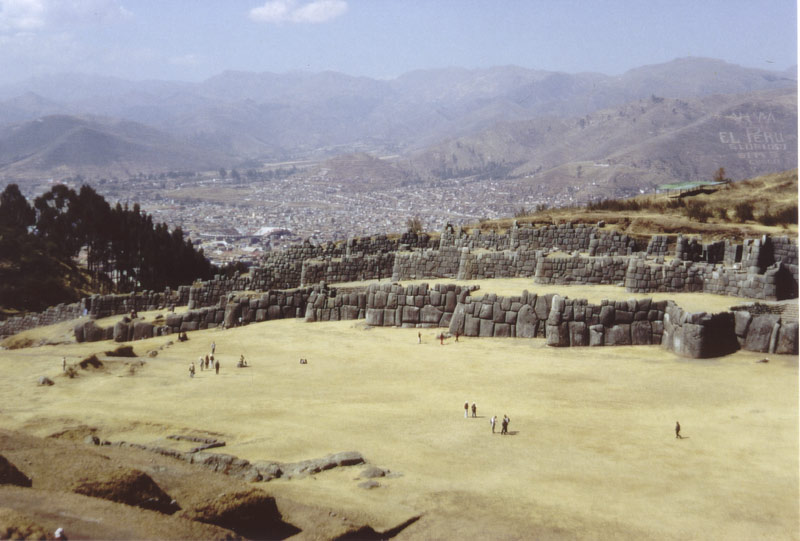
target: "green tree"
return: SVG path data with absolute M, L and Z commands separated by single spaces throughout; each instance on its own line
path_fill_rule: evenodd
M 9 184 L 0 196 L 0 227 L 5 227 L 17 231 L 26 231 L 28 226 L 35 224 L 36 213 L 22 194 L 17 184 Z

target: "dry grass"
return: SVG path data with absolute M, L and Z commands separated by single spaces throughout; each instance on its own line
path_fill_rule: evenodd
M 660 234 L 702 235 L 704 241 L 718 240 L 727 238 L 739 240 L 764 234 L 798 236 L 797 224 L 767 226 L 751 221 L 744 223 L 736 222 L 734 208 L 738 203 L 747 202 L 753 204 L 756 219 L 767 211 L 773 214 L 798 204 L 798 171 L 794 170 L 767 175 L 748 180 L 732 183 L 711 194 L 702 194 L 684 198 L 685 203 L 692 201 L 703 203 L 713 214 L 706 224 L 688 219 L 683 208 L 673 209 L 667 208 L 674 194 L 642 195 L 629 199 L 642 204 L 643 209 L 636 211 L 593 211 L 586 208 L 573 208 L 551 209 L 516 218 L 519 223 L 531 223 L 540 225 L 556 223 L 596 223 L 601 220 L 607 222 L 609 228 L 638 237 Z M 480 229 L 506 230 L 511 226 L 513 218 L 481 222 Z M 728 211 L 728 220 L 719 219 L 719 208 Z
M 310 324 L 297 320 L 281 320 L 224 331 L 214 330 L 192 332 L 189 341 L 166 347 L 133 376 L 111 369 L 69 379 L 59 376 L 61 355 L 77 358 L 113 348 L 111 343 L 60 345 L 1 352 L 3 426 L 43 436 L 77 423 L 98 427 L 100 438 L 160 444 L 168 433 L 200 431 L 219 435 L 229 443 L 224 451 L 249 459 L 301 460 L 344 450 L 359 450 L 374 464 L 403 474 L 370 491 L 358 488 L 353 469 L 327 472 L 306 479 L 278 480 L 265 485 L 272 494 L 364 517 L 379 531 L 421 513 L 423 518 L 400 534 L 400 538 L 471 539 L 565 538 L 620 539 L 798 539 L 798 358 L 775 356 L 768 365 L 753 362 L 764 355 L 741 352 L 719 360 L 688 361 L 654 347 L 552 349 L 541 340 L 467 339 L 438 345 L 435 329 L 423 330 L 423 344 L 417 344 L 417 329 L 368 328 L 358 321 Z M 188 363 L 207 352 L 213 340 L 222 363 L 221 373 L 201 372 L 189 379 Z M 492 415 L 510 415 L 512 436 L 491 435 L 488 419 Z M 137 352 L 158 348 L 169 340 L 163 337 L 135 343 Z M 463 419 L 463 401 L 477 401 L 479 419 Z M 38 375 L 49 375 L 57 384 L 46 389 L 34 385 Z M 686 439 L 677 441 L 672 430 L 679 419 Z M 252 368 L 233 368 L 240 354 L 244 354 Z M 708 296 L 698 296 L 697 304 L 708 304 Z

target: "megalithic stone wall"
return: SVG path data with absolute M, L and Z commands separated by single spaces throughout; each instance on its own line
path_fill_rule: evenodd
M 301 285 L 317 284 L 321 282 L 336 283 L 390 278 L 393 274 L 395 259 L 395 252 L 388 252 L 371 255 L 347 256 L 336 259 L 330 259 L 322 261 L 312 260 L 305 260 L 302 266 Z
M 630 258 L 606 256 L 602 257 L 585 257 L 576 255 L 571 257 L 543 257 L 538 260 L 534 280 L 536 284 L 622 284 L 625 280 Z
M 511 337 L 530 338 L 545 335 L 544 323 L 549 313 L 552 295 L 537 295 L 524 291 L 522 295 L 508 297 L 489 294 L 479 297 L 466 296 L 456 305 L 449 327 L 449 333 L 467 336 L 494 337 Z
M 654 302 L 650 299 L 619 301 L 603 300 L 600 305 L 589 304 L 586 300 L 563 298 L 557 295 L 552 300 L 551 308 L 546 321 L 546 337 L 548 345 L 559 347 L 593 346 L 645 345 L 660 344 L 662 339 L 664 311 L 667 305 L 666 301 Z
M 688 313 L 670 301 L 664 320 L 664 332 L 662 347 L 683 356 L 693 358 L 705 358 L 722 356 L 732 353 L 741 348 L 748 351 L 783 354 L 798 354 L 798 323 L 794 321 L 783 321 L 780 315 L 768 314 L 753 315 L 746 311 L 726 312 L 718 314 L 696 313 Z
M 387 283 L 370 285 L 366 293 L 366 323 L 373 326 L 389 326 L 429 328 L 449 326 L 457 305 L 473 291 L 477 290 L 477 286 L 465 287 L 449 284 L 437 284 L 432 287 L 425 283 L 405 286 Z

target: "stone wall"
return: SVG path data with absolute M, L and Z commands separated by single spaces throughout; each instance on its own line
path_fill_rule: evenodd
M 798 323 L 794 321 L 783 321 L 780 315 L 769 314 L 753 315 L 746 311 L 725 312 L 720 314 L 688 313 L 670 301 L 664 320 L 663 348 L 689 358 L 705 358 L 723 356 L 741 349 L 763 353 L 798 354 Z
M 337 283 L 389 278 L 393 275 L 395 252 L 389 252 L 363 256 L 345 256 L 341 258 L 323 260 L 325 261 L 308 260 L 303 263 L 300 281 L 302 285 L 316 284 L 321 282 L 332 283 Z
M 395 258 L 395 263 L 392 274 L 392 281 L 413 280 L 427 278 L 454 278 L 458 275 L 461 256 L 461 249 L 452 247 L 445 247 L 438 250 L 425 250 L 408 253 L 396 253 Z
M 449 325 L 449 333 L 467 336 L 496 337 L 511 337 L 530 338 L 545 335 L 544 323 L 550 311 L 552 295 L 537 295 L 524 291 L 522 295 L 509 297 L 490 294 L 479 297 L 466 296 L 458 302 Z
M 541 284 L 619 284 L 625 281 L 629 258 L 625 257 L 585 257 L 576 255 L 571 257 L 552 257 L 540 258 L 537 264 L 534 282 Z
M 305 318 L 307 322 L 355 319 L 366 319 L 366 323 L 373 326 L 417 327 L 422 328 L 447 327 L 458 302 L 478 287 L 463 287 L 451 284 L 437 284 L 430 288 L 428 284 L 423 284 L 403 286 L 395 283 L 385 284 L 371 284 L 365 291 L 333 296 L 327 292 L 321 291 L 309 299 Z
M 571 299 L 554 296 L 546 324 L 547 345 L 559 347 L 592 346 L 646 345 L 661 344 L 663 330 L 663 320 L 667 301 L 654 302 L 650 299 L 619 301 L 603 300 L 600 305 L 593 305 L 582 299 Z

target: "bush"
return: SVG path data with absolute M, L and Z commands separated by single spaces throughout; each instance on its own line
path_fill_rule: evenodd
M 735 207 L 735 211 L 737 218 L 738 222 L 744 222 L 750 220 L 754 220 L 754 216 L 753 211 L 755 206 L 750 202 L 745 201 L 745 202 L 738 203 Z
M 705 203 L 697 201 L 686 204 L 686 215 L 691 219 L 702 223 L 706 223 L 708 219 L 712 216 L 712 212 L 708 208 Z

